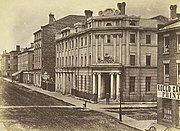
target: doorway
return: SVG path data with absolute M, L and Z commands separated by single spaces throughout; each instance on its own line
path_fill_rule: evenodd
M 106 73 L 104 74 L 104 79 L 105 79 L 105 96 L 107 98 L 108 97 L 110 98 L 110 76 L 109 73 Z M 107 95 L 107 94 L 109 94 Z M 109 95 L 109 96 L 108 96 Z

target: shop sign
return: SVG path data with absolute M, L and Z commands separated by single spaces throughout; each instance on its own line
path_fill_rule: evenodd
M 180 86 L 174 85 L 167 85 L 157 84 L 157 97 L 162 98 L 166 98 L 171 99 L 180 100 Z

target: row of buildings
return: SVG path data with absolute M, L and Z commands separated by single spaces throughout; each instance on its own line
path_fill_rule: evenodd
M 51 91 L 56 91 L 65 94 L 70 94 L 74 96 L 79 97 L 96 102 L 100 102 L 110 98 L 110 102 L 118 101 L 122 93 L 122 101 L 156 101 L 158 97 L 158 122 L 164 124 L 168 123 L 174 126 L 179 126 L 180 110 L 179 95 L 180 87 L 178 91 L 180 62 L 179 54 L 180 36 L 179 30 L 180 22 L 176 4 L 170 6 L 170 19 L 160 15 L 152 18 L 141 18 L 140 16 L 126 15 L 126 3 L 122 2 L 117 4 L 118 9 L 110 8 L 98 12 L 98 16 L 93 16 L 92 10 L 85 10 L 85 16 L 75 15 L 70 15 L 55 21 L 54 14 L 49 14 L 49 23 L 38 30 L 34 33 L 34 41 L 29 48 L 21 49 L 17 45 L 17 49 L 8 53 L 4 50 L 1 60 L 1 70 L 2 76 L 10 77 L 14 80 L 21 82 L 32 84 L 40 88 Z M 174 96 L 173 101 L 165 88 L 171 89 L 170 84 L 173 85 L 175 94 L 170 94 Z M 158 85 L 158 95 L 157 92 L 157 83 Z

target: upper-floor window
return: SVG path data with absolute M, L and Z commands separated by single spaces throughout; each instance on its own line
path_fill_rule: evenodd
M 146 44 L 151 44 L 151 35 L 146 35 Z
M 169 52 L 169 36 L 165 36 L 167 37 L 164 37 L 164 53 Z
M 91 42 L 91 35 L 89 35 L 89 42 L 88 40 L 90 46 Z
M 135 40 L 135 34 L 130 34 L 130 43 L 135 43 L 136 38 Z
M 72 48 L 74 48 L 74 40 L 72 40 Z
M 169 64 L 164 64 L 164 83 L 169 83 Z
M 129 25 L 132 26 L 136 26 L 136 24 L 137 22 L 132 20 L 130 22 L 129 20 Z
M 111 23 L 107 23 L 106 26 L 112 26 L 112 24 Z
M 180 84 L 180 63 L 177 63 L 177 84 Z
M 83 66 L 83 56 L 81 56 L 81 66 Z
M 130 55 L 130 65 L 135 65 L 135 55 Z
M 85 56 L 84 61 L 85 67 L 87 63 L 87 56 Z
M 81 46 L 83 46 L 83 36 L 81 39 Z
M 151 55 L 146 55 L 146 66 L 150 66 L 151 64 Z
M 85 37 L 85 45 L 87 45 L 87 37 Z
M 180 51 L 180 34 L 178 35 L 177 36 L 177 51 Z
M 107 35 L 107 43 L 110 43 L 111 41 L 111 36 L 109 35 Z

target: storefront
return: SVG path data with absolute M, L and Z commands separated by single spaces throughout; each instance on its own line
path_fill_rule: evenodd
M 158 123 L 164 125 L 164 126 L 180 128 L 180 86 L 172 85 L 164 85 L 158 84 L 157 87 L 158 107 L 157 111 L 158 115 L 157 120 L 158 118 Z

